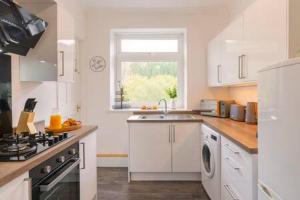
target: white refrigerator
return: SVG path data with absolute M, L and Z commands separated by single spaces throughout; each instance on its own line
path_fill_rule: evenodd
M 259 176 L 258 184 L 258 200 L 300 200 L 300 59 L 296 59 L 286 61 L 262 70 L 259 74 L 258 88 L 259 98 L 258 148 L 259 152 L 258 157 L 258 178 Z

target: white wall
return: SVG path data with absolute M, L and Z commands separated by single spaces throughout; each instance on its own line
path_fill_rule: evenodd
M 20 113 L 23 110 L 26 99 L 32 97 L 37 98 L 38 103 L 35 110 L 36 112 L 36 121 L 43 120 L 48 120 L 51 113 L 53 109 L 57 107 L 56 102 L 56 82 L 45 82 L 41 83 L 35 82 L 19 82 L 19 56 L 15 55 L 12 55 L 12 101 L 13 125 L 16 126 L 18 122 Z
M 128 147 L 128 133 L 126 119 L 133 113 L 127 112 L 113 112 L 109 110 L 110 78 L 109 65 L 102 73 L 94 73 L 89 70 L 88 62 L 91 57 L 98 55 L 103 56 L 108 63 L 110 56 L 109 54 L 110 30 L 116 28 L 187 28 L 187 53 L 188 73 L 187 77 L 188 99 L 187 105 L 189 109 L 195 109 L 199 107 L 199 102 L 201 98 L 228 98 L 228 93 L 227 89 L 208 89 L 207 85 L 206 50 L 208 41 L 219 32 L 220 32 L 229 19 L 226 10 L 222 9 L 202 10 L 194 11 L 196 10 L 142 10 L 138 11 L 134 10 L 119 10 L 107 9 L 103 10 L 95 8 L 88 10 L 87 17 L 87 23 L 86 40 L 84 43 L 83 54 L 82 85 L 82 101 L 83 105 L 82 116 L 84 122 L 86 123 L 99 125 L 98 146 L 98 154 L 126 154 Z M 99 165 L 104 166 L 127 166 L 127 158 L 99 158 Z

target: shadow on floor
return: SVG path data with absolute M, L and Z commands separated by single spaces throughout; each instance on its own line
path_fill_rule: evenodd
M 128 177 L 127 168 L 98 168 L 98 200 L 210 200 L 202 187 L 201 182 L 139 182 L 134 182 L 128 183 Z

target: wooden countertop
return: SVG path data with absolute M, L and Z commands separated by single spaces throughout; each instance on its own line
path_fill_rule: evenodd
M 258 153 L 257 134 L 257 125 L 252 125 L 241 122 L 234 121 L 228 118 L 226 119 L 216 118 L 212 117 L 198 116 L 203 119 L 203 123 L 221 134 L 238 145 L 239 146 L 246 151 L 251 154 L 256 154 Z
M 58 144 L 52 148 L 49 149 L 41 153 L 26 161 L 14 162 L 0 162 L 0 187 L 11 181 L 19 176 L 35 167 L 46 160 L 50 158 L 59 152 L 79 141 L 80 139 L 93 132 L 99 128 L 96 126 L 83 126 L 81 129 L 69 132 L 74 136 L 69 139 Z
M 257 131 L 257 125 L 252 125 L 241 122 L 234 121 L 228 118 L 224 119 L 224 118 L 209 117 L 198 115 L 193 114 L 194 119 L 184 120 L 176 120 L 143 120 L 136 116 L 131 116 L 126 122 L 133 123 L 149 123 L 153 122 L 168 123 L 172 122 L 176 123 L 181 122 L 188 122 L 203 123 L 224 136 L 232 141 L 251 154 L 258 154 L 258 147 L 256 135 Z

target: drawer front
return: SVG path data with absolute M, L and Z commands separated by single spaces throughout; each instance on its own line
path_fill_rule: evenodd
M 252 160 L 251 155 L 232 142 L 226 138 L 224 137 L 223 136 L 221 142 L 222 148 L 222 156 L 225 157 L 229 157 L 238 165 L 242 168 L 246 170 L 251 170 L 252 166 Z
M 238 194 L 243 197 L 243 200 L 252 200 L 253 183 L 252 182 L 252 160 L 251 155 L 246 152 L 236 145 L 227 139 L 222 136 L 222 145 L 221 150 L 222 154 L 221 158 L 222 168 L 222 181 L 227 182 L 231 185 Z
M 228 181 L 223 181 L 221 187 L 221 200 L 245 200 L 245 199 L 241 197 L 241 196 L 233 185 Z
M 251 198 L 252 185 L 251 178 L 251 171 L 243 169 L 229 157 L 226 157 L 222 158 L 222 182 L 230 184 L 239 195 L 243 197 L 243 200 L 250 200 Z

